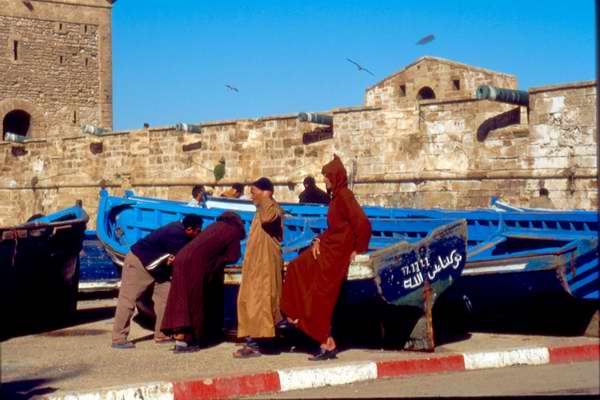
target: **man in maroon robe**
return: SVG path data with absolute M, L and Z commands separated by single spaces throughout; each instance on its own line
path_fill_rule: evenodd
M 307 335 L 320 343 L 321 352 L 308 359 L 317 361 L 335 358 L 336 345 L 331 335 L 331 323 L 333 311 L 339 295 L 341 286 L 347 275 L 349 265 L 357 253 L 367 252 L 371 233 L 371 225 L 366 215 L 347 186 L 347 173 L 339 157 L 334 154 L 334 160 L 324 166 L 322 171 L 326 185 L 332 196 L 327 215 L 328 227 L 313 243 L 311 247 L 302 253 L 288 265 L 283 286 L 281 309 L 288 319 Z
M 161 329 L 167 335 L 173 334 L 176 340 L 174 351 L 179 353 L 199 350 L 200 345 L 207 345 L 222 336 L 223 314 L 223 290 L 224 266 L 239 259 L 241 255 L 240 243 L 245 237 L 244 225 L 238 214 L 228 211 L 217 218 L 216 222 L 210 225 L 193 240 L 179 251 L 175 257 L 172 281 Z

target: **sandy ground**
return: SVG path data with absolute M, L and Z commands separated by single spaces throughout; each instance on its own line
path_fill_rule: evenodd
M 131 337 L 137 344 L 136 349 L 118 350 L 110 348 L 112 324 L 116 299 L 111 299 L 79 301 L 77 320 L 69 326 L 60 329 L 7 339 L 0 344 L 2 382 L 5 389 L 10 386 L 11 390 L 32 394 L 82 390 L 155 381 L 178 381 L 208 377 L 244 374 L 269 370 L 315 365 L 307 359 L 306 352 L 290 352 L 288 346 L 279 354 L 244 360 L 234 359 L 231 354 L 237 348 L 235 343 L 229 341 L 195 353 L 183 354 L 172 354 L 169 344 L 155 344 L 152 339 L 152 333 L 133 323 Z M 598 338 L 474 333 L 464 339 L 438 346 L 434 354 L 444 354 L 501 350 L 519 347 L 552 346 L 598 343 Z M 374 345 L 369 348 L 354 348 L 340 352 L 337 360 L 327 361 L 328 365 L 366 360 L 375 361 L 390 359 L 409 359 L 430 357 L 431 353 L 385 350 Z

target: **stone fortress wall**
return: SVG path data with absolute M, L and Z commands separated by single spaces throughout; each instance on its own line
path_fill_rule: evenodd
M 0 106 L 8 101 L 28 101 L 40 110 L 44 120 L 25 142 L 0 141 L 0 225 L 20 223 L 36 212 L 48 213 L 82 200 L 94 223 L 99 190 L 103 187 L 115 195 L 132 188 L 136 194 L 189 201 L 192 185 L 200 183 L 213 187 L 218 194 L 233 182 L 249 183 L 261 176 L 269 176 L 276 184 L 276 197 L 282 201 L 296 201 L 304 177 L 311 173 L 322 185 L 321 166 L 330 160 L 334 152 L 340 155 L 352 177 L 352 187 L 361 203 L 387 206 L 468 208 L 487 207 L 491 196 L 498 196 L 515 205 L 528 206 L 541 187 L 547 188 L 557 208 L 595 209 L 598 199 L 596 188 L 596 159 L 595 82 L 579 82 L 529 89 L 529 107 L 474 99 L 475 90 L 480 83 L 516 89 L 517 77 L 434 57 L 423 57 L 366 90 L 364 106 L 319 111 L 333 116 L 333 127 L 298 121 L 296 114 L 228 121 L 198 122 L 202 133 L 185 133 L 168 126 L 92 135 L 83 134 L 79 126 L 81 121 L 110 129 L 112 116 L 104 103 L 107 87 L 102 51 L 110 47 L 110 23 L 107 28 L 105 18 L 110 15 L 110 1 L 62 1 L 62 3 L 94 3 L 103 23 L 91 24 L 88 30 L 68 23 L 62 26 L 81 43 L 83 51 L 69 57 L 68 74 L 74 74 L 72 93 L 63 103 L 49 95 L 34 98 L 23 83 L 6 98 L 4 92 L 13 80 L 13 73 L 0 69 Z M 23 31 L 10 27 L 8 37 L 27 37 L 23 32 L 40 31 L 56 35 L 56 24 L 45 21 L 34 24 Z M 226 175 L 219 183 L 214 180 L 212 169 L 222 157 L 226 160 Z M 88 85 L 76 86 L 88 73 L 81 62 L 87 57 L 96 77 Z M 6 48 L 0 52 L 0 66 L 13 62 Z M 43 47 L 30 46 L 30 57 L 45 57 Z M 43 73 L 46 78 L 64 72 L 57 64 Z M 74 102 L 81 117 L 77 124 L 69 120 Z M 5 27 L 0 29 L 0 46 L 8 41 Z M 34 8 L 43 2 L 32 1 Z

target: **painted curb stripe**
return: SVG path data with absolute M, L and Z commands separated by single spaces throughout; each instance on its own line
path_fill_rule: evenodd
M 321 368 L 291 369 L 278 371 L 281 391 L 285 391 L 314 388 L 330 385 L 338 385 L 367 380 L 373 380 L 377 378 L 377 365 L 373 362 L 365 362 L 363 363 L 357 363 Z
M 549 350 L 551 363 L 561 363 L 577 361 L 585 361 L 596 360 L 600 358 L 600 344 L 592 344 L 588 345 L 584 345 L 565 347 L 550 348 Z
M 44 398 L 51 400 L 127 400 L 137 400 L 141 399 L 148 400 L 173 400 L 173 384 L 169 382 L 157 382 L 136 386 L 132 386 L 113 388 L 108 388 L 101 391 L 77 393 L 69 393 L 64 395 L 54 396 L 51 395 Z
M 488 368 L 498 368 L 516 365 L 535 365 L 546 364 L 550 362 L 550 358 L 548 348 L 540 348 L 518 349 L 509 351 L 497 352 L 489 352 L 469 354 L 464 354 L 465 366 L 465 370 L 470 370 Z
M 462 355 L 453 355 L 453 356 L 434 358 L 412 360 L 392 361 L 377 362 L 378 373 L 377 378 L 427 373 L 458 371 L 465 371 L 465 363 Z
M 280 390 L 278 373 L 274 372 L 256 374 L 243 376 L 209 379 L 174 383 L 174 399 L 178 400 L 187 399 L 200 399 L 229 398 L 255 395 L 260 393 L 279 392 Z
M 135 399 L 156 400 L 229 398 L 320 387 L 330 385 L 341 385 L 361 381 L 396 376 L 470 370 L 486 368 L 498 368 L 516 365 L 535 365 L 596 360 L 600 359 L 600 343 L 549 348 L 533 348 L 496 352 L 490 352 L 396 361 L 367 362 L 353 363 L 322 368 L 309 368 L 289 369 L 251 375 L 170 383 L 166 382 L 158 382 L 141 385 L 110 388 L 93 392 L 73 393 L 44 396 L 50 400 L 124 400 Z

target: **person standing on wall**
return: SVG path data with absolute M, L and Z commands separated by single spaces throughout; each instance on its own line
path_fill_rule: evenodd
M 283 221 L 284 213 L 273 197 L 273 184 L 268 178 L 262 177 L 251 185 L 251 198 L 257 209 L 251 226 L 242 268 L 242 278 L 237 303 L 238 327 L 238 337 L 246 339 L 245 345 L 233 354 L 236 358 L 256 357 L 261 355 L 260 349 L 256 339 L 267 339 L 275 337 L 275 325 L 282 319 L 279 307 L 281 294 L 283 262 L 281 244 L 283 237 Z
M 137 241 L 126 256 L 124 262 L 112 333 L 112 347 L 118 349 L 125 349 L 134 348 L 135 344 L 127 339 L 130 331 L 130 324 L 136 305 L 147 290 L 153 290 L 152 298 L 156 317 L 154 340 L 158 343 L 171 340 L 160 331 L 166 301 L 170 287 L 170 274 L 163 276 L 154 276 L 145 268 L 158 259 L 168 255 L 166 263 L 170 265 L 174 260 L 174 255 L 199 233 L 202 227 L 202 218 L 196 215 L 187 215 L 180 221 L 172 222 L 158 229 L 149 235 Z

